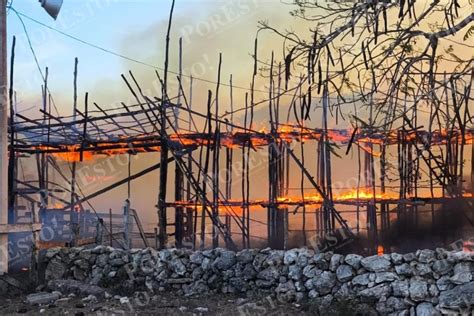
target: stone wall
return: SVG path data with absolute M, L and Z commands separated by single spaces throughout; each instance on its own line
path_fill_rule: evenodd
M 363 257 L 355 254 L 345 255 L 326 253 L 317 253 L 305 248 L 285 251 L 248 249 L 237 252 L 219 249 L 192 252 L 184 249 L 169 249 L 158 251 L 149 248 L 126 251 L 104 246 L 98 246 L 92 249 L 78 248 L 49 249 L 44 256 L 46 282 L 61 279 L 72 279 L 107 288 L 109 292 L 119 291 L 132 293 L 138 291 L 176 291 L 177 295 L 199 295 L 217 293 L 232 293 L 245 296 L 269 294 L 284 302 L 309 302 L 318 308 L 323 308 L 338 302 L 346 302 L 374 310 L 383 315 L 434 315 L 447 309 L 468 311 L 474 302 L 473 255 L 465 252 L 449 252 L 442 249 L 432 250 L 420 250 L 415 253 L 401 254 L 394 253 L 377 256 Z

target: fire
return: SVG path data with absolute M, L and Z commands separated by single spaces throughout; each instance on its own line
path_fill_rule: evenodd
M 53 209 L 60 209 L 64 208 L 64 205 L 61 203 L 58 202 L 50 204 L 50 206 L 48 206 L 48 208 Z
M 358 191 L 354 189 L 348 192 L 336 194 L 334 198 L 336 200 L 342 201 L 347 200 L 352 200 L 356 199 L 361 200 L 384 199 L 398 199 L 398 194 L 394 193 L 375 193 L 375 196 L 371 189 L 370 189 L 365 188 Z
M 80 160 L 80 152 L 72 151 L 73 152 L 53 153 L 52 155 L 62 161 L 69 162 L 79 162 Z M 83 152 L 83 161 L 88 161 L 93 160 L 93 155 L 91 152 L 87 151 Z
M 381 200 L 382 199 L 398 199 L 398 194 L 394 193 L 377 193 L 373 194 L 372 190 L 369 188 L 361 188 L 360 190 L 354 189 L 344 192 L 336 193 L 332 196 L 334 201 L 347 201 L 354 200 L 365 201 L 369 201 L 373 199 Z M 305 195 L 304 200 L 305 202 L 322 203 L 323 201 L 322 197 L 318 195 Z M 279 197 L 278 202 L 282 203 L 289 202 L 302 201 L 303 199 L 300 197 Z
M 406 132 L 401 135 L 398 130 L 382 131 L 358 129 L 354 136 L 353 142 L 367 153 L 379 157 L 381 153 L 373 149 L 371 145 L 376 144 L 396 144 L 401 136 L 407 141 L 422 143 L 430 140 L 432 144 L 442 145 L 448 142 L 462 142 L 461 131 L 457 130 L 450 131 L 442 130 L 429 132 L 420 130 Z M 155 152 L 160 151 L 162 142 L 160 135 L 147 133 L 139 135 L 122 137 L 112 141 L 98 140 L 94 146 L 87 145 L 86 150 L 83 151 L 83 160 L 91 160 L 93 155 L 115 155 L 142 152 Z M 314 129 L 296 125 L 284 124 L 279 126 L 276 134 L 277 140 L 288 142 L 312 140 L 320 141 L 324 135 L 332 142 L 346 144 L 351 141 L 354 130 L 348 129 Z M 219 135 L 220 146 L 227 148 L 241 147 L 250 143 L 251 147 L 255 148 L 269 145 L 273 140 L 274 135 L 269 132 L 267 127 L 263 126 L 256 132 L 240 129 L 233 132 L 224 132 Z M 213 134 L 184 132 L 168 135 L 168 140 L 172 145 L 186 147 L 212 144 L 215 138 Z M 42 152 L 47 152 L 61 160 L 71 162 L 80 160 L 81 144 L 56 147 L 41 145 L 32 147 Z M 466 130 L 464 136 L 466 144 L 473 144 L 474 130 Z
M 378 256 L 382 256 L 384 253 L 384 247 L 381 245 L 380 244 L 377 248 L 377 254 Z

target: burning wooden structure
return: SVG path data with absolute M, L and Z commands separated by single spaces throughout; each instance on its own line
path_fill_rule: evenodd
M 85 93 L 83 112 L 77 107 L 77 87 L 74 86 L 73 116 L 58 116 L 51 113 L 51 100 L 45 79 L 41 117 L 33 119 L 11 111 L 9 196 L 11 217 L 15 218 L 19 197 L 39 205 L 40 212 L 47 212 L 56 203 L 60 203 L 59 209 L 70 217 L 71 245 L 78 244 L 79 232 L 77 214 L 85 211 L 85 204 L 95 197 L 156 170 L 161 171 L 157 202 L 158 226 L 154 233 L 157 248 L 169 246 L 246 248 L 254 246 L 255 238 L 264 239 L 273 249 L 290 247 L 291 218 L 297 215 L 301 244 L 333 247 L 364 234 L 367 240 L 366 251 L 376 253 L 391 245 L 384 235 L 397 220 L 409 218 L 414 223 L 420 220 L 421 208 L 427 208 L 432 221 L 436 221 L 435 211 L 455 201 L 466 223 L 474 223 L 473 190 L 466 187 L 463 181 L 469 169 L 474 180 L 474 130 L 469 105 L 473 73 L 472 60 L 460 72 L 436 73 L 432 68 L 424 70 L 408 66 L 405 76 L 417 78 L 421 88 L 416 90 L 399 80 L 395 82 L 375 73 L 376 58 L 365 56 L 368 44 L 362 45 L 363 61 L 360 72 L 367 76 L 371 87 L 360 86 L 360 96 L 346 99 L 334 85 L 335 77 L 344 82 L 345 71 L 342 54 L 334 78 L 329 68 L 337 66 L 329 50 L 329 37 L 316 38 L 310 47 L 294 45 L 283 64 L 274 62 L 274 57 L 260 69 L 268 81 L 268 98 L 259 102 L 254 95 L 259 63 L 256 40 L 252 81 L 245 98 L 245 106 L 237 108 L 234 104 L 232 78 L 228 84 L 230 100 L 224 102 L 219 95 L 222 91 L 220 55 L 215 91 L 208 90 L 206 112 L 195 111 L 192 102 L 193 81 L 184 90 L 181 71 L 178 76 L 179 89 L 172 97 L 168 88 L 169 28 L 163 74 L 156 73 L 161 85 L 161 96 L 146 95 L 132 72 L 121 77 L 136 102 L 108 109 L 90 101 Z M 141 155 L 150 152 L 160 152 L 160 162 L 89 195 L 83 195 L 76 181 L 77 165 L 97 155 Z M 356 154 L 358 166 L 357 186 L 347 190 L 335 191 L 332 174 L 334 159 L 341 152 Z M 262 152 L 267 170 L 268 195 L 258 199 L 251 198 L 252 182 L 251 156 Z M 330 118 L 345 119 L 340 105 L 353 103 L 355 110 L 350 129 L 331 128 Z M 19 160 L 32 158 L 36 161 L 38 178 L 32 182 L 19 178 Z M 298 58 L 308 61 L 307 74 L 296 79 L 293 87 L 289 87 L 291 65 Z M 268 108 L 268 120 L 262 129 L 255 128 L 254 111 L 257 106 Z M 378 14 L 389 7 L 381 4 L 380 11 L 363 10 L 364 4 L 360 4 L 360 10 L 353 10 L 352 29 L 359 20 L 358 16 Z M 48 180 L 51 172 L 57 172 L 68 185 L 62 188 Z M 321 109 L 322 124 L 308 123 L 314 107 Z M 125 247 L 130 246 L 128 237 L 129 211 L 124 217 Z M 256 224 L 266 226 L 266 235 L 254 236 L 252 232 Z M 357 107 L 363 107 L 369 114 L 366 120 L 357 117 Z M 58 165 L 58 159 L 70 165 L 70 174 L 65 174 Z M 145 244 L 153 233 L 138 229 Z M 351 29 L 345 26 L 334 32 L 334 38 Z M 309 150 L 316 154 L 316 162 L 305 159 Z M 255 217 L 256 208 L 267 213 L 264 219 Z M 100 218 L 100 225 L 110 231 L 106 218 Z M 291 101 L 286 104 L 282 97 L 292 93 Z M 303 55 L 291 56 L 299 48 Z M 234 117 L 237 112 L 244 113 L 239 120 Z M 166 190 L 173 186 L 174 198 Z M 429 111 L 416 105 L 424 102 Z M 381 91 L 387 80 L 392 83 Z M 294 178 L 300 180 L 295 189 Z M 180 46 L 180 66 L 182 61 L 182 51 Z M 234 167 L 239 159 L 239 171 Z M 466 165 L 470 155 L 471 167 Z M 430 87 L 428 92 L 421 87 Z

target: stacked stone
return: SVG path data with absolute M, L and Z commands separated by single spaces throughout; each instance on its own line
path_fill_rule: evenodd
M 229 293 L 251 295 L 271 294 L 283 302 L 298 302 L 309 300 L 322 310 L 337 301 L 349 301 L 353 304 L 382 315 L 435 315 L 445 309 L 469 311 L 474 301 L 474 255 L 464 252 L 449 252 L 443 249 L 431 250 L 420 250 L 415 253 L 399 254 L 395 253 L 366 257 L 354 254 L 344 255 L 329 252 L 318 253 L 306 248 L 288 250 L 250 249 L 235 252 L 220 248 L 194 252 L 183 249 L 167 249 L 159 251 L 149 248 L 126 251 L 104 246 L 98 246 L 92 249 L 78 248 L 49 249 L 45 255 L 46 265 L 45 280 L 74 279 L 93 285 L 131 291 L 145 290 L 152 292 L 176 290 L 177 295 L 203 295 L 215 293 Z

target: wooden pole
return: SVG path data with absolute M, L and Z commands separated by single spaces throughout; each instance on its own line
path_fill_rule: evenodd
M 16 38 L 17 37 L 13 36 L 13 40 L 11 52 L 10 73 L 9 99 L 10 109 L 10 149 L 8 175 L 8 204 L 8 219 L 9 223 L 15 223 L 16 221 L 15 203 L 16 197 L 16 184 L 15 180 L 17 175 L 17 160 L 15 150 L 15 138 L 16 134 L 14 130 L 15 120 L 15 113 L 13 103 L 14 100 L 13 95 L 14 71 L 15 49 Z
M 130 235 L 130 204 L 129 200 L 126 200 L 123 209 L 123 214 L 124 230 L 124 234 L 125 244 L 128 250 L 129 249 L 130 249 L 131 244 Z M 161 243 L 160 246 L 162 246 Z
M 164 248 L 167 241 L 167 211 L 166 207 L 168 164 L 168 145 L 166 139 L 161 146 L 160 162 L 161 166 L 160 171 L 160 184 L 158 200 L 159 233 L 160 248 Z M 168 74 L 169 52 L 170 33 L 171 29 L 172 19 L 175 1 L 173 0 L 170 11 L 168 27 L 166 38 L 165 60 L 164 73 L 164 78 L 162 86 L 162 103 L 160 108 L 161 130 L 161 136 L 166 135 L 166 112 L 168 96 L 167 95 L 167 82 Z
M 72 163 L 71 172 L 71 180 L 70 211 L 70 220 L 71 240 L 71 244 L 73 247 L 76 243 L 76 234 L 77 226 L 75 210 L 75 202 L 76 196 L 75 198 L 76 182 L 76 163 L 75 159 Z M 74 73 L 73 86 L 74 90 L 73 99 L 73 122 L 76 118 L 77 102 L 77 86 L 78 64 L 78 59 L 76 56 L 75 60 Z M 76 128 L 74 124 L 74 129 Z
M 186 215 L 187 219 L 186 224 L 186 237 L 192 238 L 193 249 L 195 249 L 196 242 L 196 238 L 195 233 L 197 229 L 196 224 L 197 226 L 197 208 L 186 208 Z M 189 120 L 188 125 L 188 129 L 191 130 L 192 118 L 191 109 L 192 111 L 193 93 L 193 78 L 191 75 L 190 79 L 189 94 L 189 102 L 188 107 L 190 111 L 188 113 L 189 114 L 188 119 Z M 186 189 L 186 200 L 189 201 L 191 200 L 191 181 L 187 178 Z M 192 162 L 193 160 L 192 153 L 190 153 L 187 158 L 187 164 L 188 170 L 192 171 Z
M 175 233 L 176 247 L 180 248 L 182 245 L 184 229 L 184 224 L 183 207 L 175 207 Z M 184 181 L 182 172 L 180 168 L 175 164 L 175 201 L 182 201 L 184 193 L 183 190 Z M 178 79 L 181 83 L 182 75 L 182 37 L 179 40 L 179 74 Z M 175 124 L 174 128 L 179 131 L 179 127 L 178 123 L 179 115 L 178 109 L 176 106 L 174 109 L 175 120 Z M 181 89 L 179 89 L 177 103 L 179 107 L 181 104 Z
M 113 231 L 112 214 L 112 210 L 113 209 L 109 208 L 109 232 L 110 236 L 109 234 L 110 245 L 112 248 L 113 244 Z
M 213 216 L 215 220 L 219 220 L 219 174 L 220 152 L 220 126 L 217 122 L 214 132 L 214 143 L 212 171 L 213 189 Z M 219 54 L 218 70 L 216 90 L 215 98 L 215 118 L 218 119 L 219 115 L 219 94 L 221 73 L 222 61 L 222 53 Z M 219 239 L 217 227 L 213 224 L 212 231 L 212 238 L 213 248 L 217 248 L 219 245 Z
M 103 227 L 104 225 L 103 220 L 102 218 L 98 218 L 96 225 L 96 242 L 98 245 L 102 245 L 103 239 Z
M 0 224 L 8 224 L 8 119 L 7 68 L 7 16 L 6 14 L 7 0 L 0 0 L 0 31 L 1 35 L 0 52 Z M 0 275 L 8 272 L 8 234 L 0 234 Z

